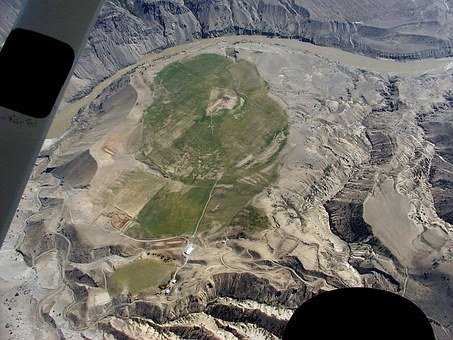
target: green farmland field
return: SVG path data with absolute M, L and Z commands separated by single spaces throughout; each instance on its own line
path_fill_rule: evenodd
M 137 217 L 141 232 L 135 227 L 131 232 L 148 238 L 172 235 L 191 234 L 207 200 L 213 184 L 218 180 L 218 187 L 214 191 L 200 229 L 206 228 L 213 224 L 227 226 L 240 210 L 249 205 L 250 200 L 276 179 L 278 164 L 278 154 L 286 143 L 287 127 L 287 115 L 279 105 L 268 96 L 267 84 L 261 77 L 254 65 L 246 61 L 235 62 L 218 54 L 206 54 L 167 65 L 156 77 L 154 84 L 155 100 L 144 114 L 144 133 L 137 159 L 159 170 L 173 180 L 181 183 L 181 192 L 176 192 L 163 188 L 153 196 Z

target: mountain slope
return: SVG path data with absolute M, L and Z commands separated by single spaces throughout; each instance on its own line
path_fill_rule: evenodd
M 430 1 L 424 0 L 385 1 L 321 0 L 187 0 L 183 1 L 167 0 L 109 0 L 105 4 L 90 36 L 87 48 L 83 54 L 75 73 L 74 87 L 67 96 L 69 100 L 82 96 L 100 81 L 120 69 L 135 62 L 144 54 L 200 38 L 233 34 L 258 34 L 293 38 L 321 45 L 338 47 L 350 51 L 372 56 L 399 59 L 407 59 L 450 56 L 452 52 L 451 38 L 453 34 L 449 1 L 443 0 Z M 0 13 L 7 13 L 0 18 L 0 40 L 4 38 L 24 0 L 0 0 Z

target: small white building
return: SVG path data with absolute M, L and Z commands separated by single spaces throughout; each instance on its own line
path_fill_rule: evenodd
M 194 245 L 192 243 L 188 243 L 184 250 L 184 255 L 185 257 L 189 257 L 192 253 L 194 249 Z

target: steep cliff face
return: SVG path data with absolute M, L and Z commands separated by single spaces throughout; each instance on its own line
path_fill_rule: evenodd
M 369 55 L 398 59 L 408 59 L 443 56 L 451 54 L 451 45 L 448 40 L 449 35 L 449 25 L 446 18 L 449 14 L 448 4 L 444 3 L 435 6 L 424 0 L 412 1 L 367 1 L 359 6 L 349 0 L 332 0 L 327 2 L 318 0 L 302 1 L 272 0 L 265 1 L 187 0 L 186 4 L 197 17 L 201 24 L 204 36 L 215 36 L 226 33 L 255 34 L 295 38 L 321 45 L 332 46 Z
M 96 84 L 118 70 L 137 61 L 142 55 L 199 38 L 233 34 L 259 34 L 293 38 L 374 56 L 398 59 L 408 59 L 449 56 L 453 54 L 451 39 L 453 32 L 449 2 L 444 0 L 429 1 L 423 0 L 385 1 L 365 1 L 359 5 L 349 0 L 331 0 L 327 1 L 313 0 L 294 1 L 286 0 L 164 0 L 109 0 L 105 4 L 90 36 L 87 48 L 84 52 L 75 73 L 74 87 L 67 96 L 69 100 L 82 96 Z M 24 1 L 20 0 L 0 0 L 0 40 L 4 39 Z
M 0 14 L 1 12 L 0 21 L 0 46 L 11 28 L 22 6 L 23 0 L 0 0 Z
M 18 237 L 9 243 L 15 257 L 20 253 L 28 266 L 22 269 L 40 276 L 40 280 L 28 279 L 30 289 L 24 304 L 8 301 L 15 313 L 18 306 L 28 306 L 32 297 L 37 303 L 28 322 L 18 326 L 19 331 L 34 332 L 37 312 L 52 330 L 71 338 L 72 328 L 95 332 L 94 328 L 118 338 L 132 339 L 187 338 L 256 338 L 273 339 L 280 334 L 293 309 L 320 291 L 346 287 L 373 287 L 403 294 L 421 306 L 436 323 L 440 331 L 449 327 L 453 313 L 448 298 L 451 291 L 453 250 L 451 220 L 452 174 L 451 163 L 452 70 L 446 70 L 447 61 L 435 62 L 439 66 L 432 70 L 432 61 L 416 63 L 414 76 L 403 71 L 415 63 L 400 64 L 348 55 L 339 63 L 330 55 L 331 51 L 290 40 L 232 36 L 221 39 L 208 39 L 155 55 L 119 77 L 111 77 L 83 101 L 86 108 L 79 111 L 69 132 L 40 159 L 12 229 Z M 153 78 L 164 66 L 195 55 L 214 52 L 224 55 L 232 50 L 239 60 L 251 60 L 268 85 L 270 93 L 286 107 L 290 120 L 288 142 L 277 182 L 253 200 L 274 225 L 256 234 L 231 237 L 229 230 L 207 229 L 195 243 L 193 258 L 183 264 L 181 239 L 149 243 L 124 236 L 117 231 L 124 216 L 107 205 L 123 206 L 119 199 L 108 202 L 113 195 L 131 202 L 140 190 L 120 191 L 135 185 L 122 176 L 129 169 L 139 169 L 141 179 L 151 175 L 158 180 L 162 174 L 143 167 L 127 156 L 135 142 L 138 122 L 152 100 Z M 138 293 L 129 292 L 126 286 L 119 296 L 111 288 L 119 268 L 135 261 L 140 257 L 178 267 L 175 283 L 166 278 L 160 284 Z M 351 58 L 367 61 L 367 66 L 348 67 Z M 60 291 L 42 291 L 35 288 L 42 283 Z M 130 2 L 127 11 L 157 11 L 133 7 Z M 70 181 L 75 172 L 82 183 Z M 386 71 L 399 74 L 390 78 Z M 96 163 L 96 176 L 91 176 Z
M 85 80 L 82 91 L 71 94 L 72 98 L 84 95 L 95 84 L 122 68 L 136 62 L 142 55 L 193 40 L 201 36 L 200 26 L 194 15 L 180 2 L 172 1 L 115 0 L 106 2 L 93 29 L 89 38 L 87 47 L 84 52 L 75 71 L 75 77 Z
M 266 279 L 250 273 L 219 273 L 212 276 L 212 280 L 199 286 L 197 294 L 190 295 L 182 297 L 173 303 L 156 303 L 144 301 L 138 301 L 130 306 L 129 310 L 130 314 L 146 318 L 159 323 L 163 323 L 186 315 L 190 313 L 197 313 L 202 311 L 206 311 L 207 306 L 217 298 L 229 298 L 241 300 L 248 300 L 273 306 L 283 306 L 289 309 L 295 309 L 312 296 L 312 294 L 304 285 L 291 285 L 285 288 L 277 287 L 273 283 Z M 214 314 L 218 314 L 219 311 L 214 312 L 211 308 Z M 222 310 L 228 309 L 228 307 L 223 307 Z
M 307 10 L 292 1 L 284 0 L 258 1 L 248 1 L 204 0 L 200 1 L 194 0 L 188 0 L 185 3 L 197 17 L 203 30 L 203 35 L 209 37 L 215 36 L 227 33 L 263 34 L 267 35 L 290 36 L 298 36 L 303 31 L 305 23 L 309 18 L 309 14 Z
M 422 30 L 426 30 L 429 22 L 432 26 L 436 25 L 441 26 L 445 23 L 447 14 L 449 8 L 448 1 L 440 0 L 419 0 L 409 1 L 389 0 L 383 1 L 361 0 L 360 5 L 353 0 L 301 0 L 300 2 L 310 13 L 313 19 L 325 21 L 342 21 L 359 22 L 368 25 L 385 28 L 390 28 L 398 26 L 402 29 L 416 22 L 426 23 L 417 29 Z

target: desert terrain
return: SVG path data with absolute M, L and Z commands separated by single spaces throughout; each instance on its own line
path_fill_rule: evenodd
M 416 302 L 427 314 L 439 339 L 450 339 L 453 332 L 452 282 L 453 272 L 452 147 L 452 58 L 399 62 L 356 55 L 328 47 L 320 47 L 293 40 L 255 36 L 205 39 L 149 54 L 96 85 L 88 95 L 64 105 L 43 148 L 2 252 L 0 276 L 0 337 L 7 339 L 188 339 L 279 339 L 294 309 L 316 293 L 343 287 L 372 287 L 396 292 Z

